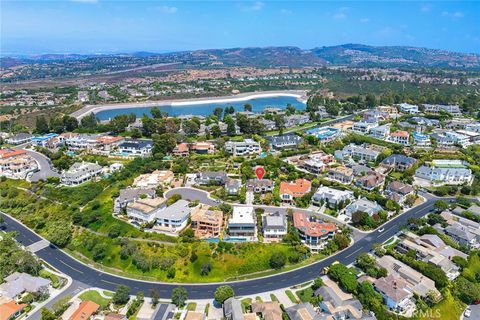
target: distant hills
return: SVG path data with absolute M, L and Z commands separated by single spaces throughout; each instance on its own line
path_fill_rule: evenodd
M 103 61 L 108 65 L 112 63 L 112 57 L 117 66 L 125 60 L 128 65 L 134 64 L 138 66 L 159 63 L 182 63 L 186 67 L 193 67 L 200 68 L 204 67 L 241 66 L 264 67 L 313 67 L 326 66 L 377 67 L 430 67 L 468 69 L 480 69 L 480 54 L 473 54 L 459 53 L 442 50 L 402 46 L 371 46 L 359 44 L 343 44 L 345 45 L 319 47 L 307 50 L 289 46 L 279 47 L 257 47 L 201 50 L 165 53 L 140 52 L 132 53 L 103 55 L 59 54 L 52 54 L 23 57 L 7 57 L 1 58 L 1 66 L 6 68 L 22 64 L 61 62 L 71 63 L 80 60 L 93 62 L 97 65 Z

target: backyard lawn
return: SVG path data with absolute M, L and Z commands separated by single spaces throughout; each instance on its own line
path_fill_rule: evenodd
M 107 308 L 111 300 L 103 297 L 96 291 L 94 290 L 90 290 L 81 294 L 79 297 L 82 301 L 91 301 L 96 303 L 101 306 L 102 310 L 103 309 Z
M 296 293 L 299 298 L 302 302 L 310 302 L 310 301 L 313 296 L 314 292 L 312 288 L 310 287 L 309 287 L 302 290 L 297 291 Z
M 471 254 L 469 259 L 468 262 L 468 267 L 465 268 L 462 273 L 463 276 L 473 282 L 476 282 L 475 278 L 478 273 L 480 273 L 480 256 L 477 254 Z
M 426 311 L 423 315 L 421 314 L 417 317 L 411 319 L 423 319 L 428 320 L 432 319 L 452 320 L 456 320 L 460 319 L 461 314 L 465 308 L 464 304 L 451 295 L 450 291 L 446 290 L 443 294 L 444 298 L 442 301 Z

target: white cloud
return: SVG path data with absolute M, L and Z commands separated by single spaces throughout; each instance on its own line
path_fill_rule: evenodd
M 175 14 L 178 10 L 178 8 L 173 6 L 165 6 L 167 5 L 163 6 L 157 7 L 158 10 L 163 13 L 170 14 Z
M 423 12 L 430 12 L 431 8 L 431 5 L 429 4 L 425 4 L 421 6 L 420 11 Z
M 281 14 L 288 15 L 292 14 L 292 11 L 287 9 L 282 9 L 280 10 Z
M 370 19 L 368 18 L 364 18 L 360 19 L 361 24 L 362 23 L 366 23 L 370 22 Z
M 260 1 L 256 1 L 256 2 L 251 3 L 247 5 L 248 4 L 242 4 L 241 7 L 242 11 L 258 11 L 262 10 L 265 5 L 264 3 Z
M 446 11 L 442 11 L 441 14 L 442 16 L 449 17 L 456 19 L 462 18 L 466 15 L 463 12 L 459 11 L 452 12 Z
M 341 7 L 333 14 L 332 18 L 336 20 L 342 20 L 347 18 L 347 14 L 346 13 L 349 9 L 349 7 Z

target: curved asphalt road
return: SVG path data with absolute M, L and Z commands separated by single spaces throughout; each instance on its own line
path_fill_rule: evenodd
M 53 166 L 49 158 L 42 154 L 38 152 L 26 149 L 27 154 L 34 158 L 37 162 L 39 166 L 39 171 L 32 173 L 29 177 L 29 181 L 35 182 L 41 180 L 47 180 L 48 177 L 60 177 L 60 174 L 54 170 Z
M 382 243 L 399 231 L 402 225 L 405 225 L 409 217 L 422 217 L 432 210 L 435 200 L 431 199 L 383 225 L 384 232 L 374 231 L 356 242 L 350 247 L 336 255 L 302 268 L 264 278 L 229 283 L 234 289 L 237 296 L 249 295 L 278 289 L 306 282 L 317 277 L 323 268 L 336 261 L 346 264 L 351 264 L 360 253 L 370 251 L 374 243 Z M 172 289 L 180 285 L 187 289 L 189 299 L 209 299 L 213 297 L 215 289 L 221 284 L 180 284 L 154 283 L 120 277 L 102 272 L 79 262 L 56 247 L 52 245 L 36 252 L 38 256 L 57 269 L 73 278 L 91 286 L 100 287 L 110 290 L 115 290 L 116 286 L 122 284 L 129 286 L 133 292 L 143 291 L 147 296 L 152 288 L 156 288 L 163 298 L 170 297 Z M 5 214 L 5 231 L 18 231 L 17 240 L 27 246 L 42 239 L 39 236 L 25 226 Z

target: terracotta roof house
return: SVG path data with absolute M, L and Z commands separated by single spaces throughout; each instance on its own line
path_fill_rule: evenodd
M 219 235 L 222 229 L 223 223 L 223 212 L 219 210 L 210 210 L 207 206 L 203 206 L 199 209 L 194 211 L 191 215 L 191 227 L 194 231 L 196 237 L 201 238 L 206 238 L 215 237 Z
M 8 302 L 0 305 L 0 320 L 7 320 L 14 319 L 21 315 L 22 312 L 25 307 L 27 307 L 27 304 L 18 304 L 16 301 L 12 300 Z
M 298 179 L 293 182 L 280 182 L 280 197 L 282 201 L 289 202 L 293 201 L 295 197 L 296 198 L 302 197 L 311 191 L 311 181 L 304 179 Z
M 321 250 L 324 246 L 329 238 L 333 237 L 337 231 L 337 226 L 333 223 L 325 223 L 319 222 L 314 220 L 306 214 L 302 212 L 294 212 L 293 217 L 294 227 L 299 231 L 302 242 L 306 244 L 311 250 Z
M 0 159 L 5 159 L 13 157 L 15 157 L 26 154 L 26 150 L 20 149 L 12 149 L 6 148 L 8 149 L 1 149 L 0 152 Z
M 99 305 L 91 301 L 82 301 L 76 311 L 70 316 L 69 320 L 85 320 L 90 319 L 90 318 L 100 307 Z
M 199 154 L 213 154 L 215 151 L 215 147 L 213 143 L 209 142 L 197 142 L 193 144 L 192 143 L 191 150 Z
M 179 143 L 181 144 L 177 144 L 175 148 L 173 149 L 172 154 L 176 156 L 180 156 L 185 157 L 189 155 L 189 147 L 187 143 Z
M 398 131 L 391 133 L 389 137 L 389 141 L 400 144 L 405 145 L 409 145 L 409 139 L 410 135 L 408 131 Z

